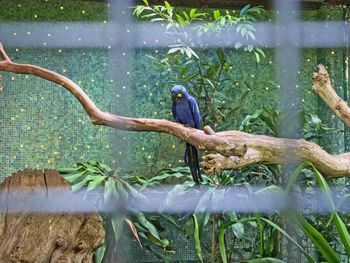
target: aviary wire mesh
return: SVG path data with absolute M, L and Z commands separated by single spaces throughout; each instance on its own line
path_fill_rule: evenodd
M 19 23 L 5 22 L 0 24 L 1 40 L 8 49 L 11 57 L 33 64 L 45 63 L 48 67 L 72 78 L 78 83 L 83 83 L 89 94 L 93 95 L 95 102 L 109 111 L 124 115 L 129 115 L 131 102 L 136 93 L 134 87 L 138 85 L 156 85 L 150 82 L 155 76 L 146 72 L 149 63 L 141 60 L 142 54 L 148 50 L 161 49 L 168 46 L 169 40 L 162 27 L 156 24 L 135 22 L 130 7 L 136 5 L 132 0 L 111 0 L 107 22 L 61 22 Z M 77 103 L 63 90 L 58 90 L 55 85 L 45 82 L 48 87 L 44 90 L 35 90 L 37 78 L 33 77 L 16 76 L 10 78 L 19 78 L 30 87 L 18 87 L 12 85 L 21 96 L 17 98 L 6 97 L 0 107 L 1 131 L 5 136 L 0 136 L 4 164 L 0 169 L 2 177 L 25 165 L 42 163 L 41 155 L 47 155 L 46 147 L 58 148 L 51 151 L 46 165 L 64 166 L 72 159 L 84 159 L 103 154 L 105 160 L 134 166 L 132 151 L 129 146 L 133 139 L 132 135 L 92 126 Z M 266 49 L 270 50 L 268 62 L 262 66 L 257 66 L 256 78 L 261 79 L 277 74 L 280 85 L 278 100 L 279 110 L 284 113 L 281 123 L 281 137 L 298 137 L 299 126 L 289 128 L 288 116 L 304 107 L 300 87 L 311 87 L 309 75 L 317 63 L 326 58 L 325 54 L 328 49 L 340 50 L 347 60 L 349 53 L 349 25 L 347 19 L 334 21 L 306 21 L 301 18 L 301 1 L 293 0 L 275 0 L 276 19 L 273 23 L 259 22 L 255 24 L 257 31 L 256 37 Z M 64 99 L 59 103 L 68 105 L 67 112 L 56 111 L 47 121 L 28 113 L 19 128 L 16 120 L 20 114 L 26 114 L 27 104 L 40 105 L 39 113 L 51 104 L 50 97 L 59 97 Z M 193 242 L 186 240 L 175 231 L 169 235 L 175 240 L 174 246 L 178 252 L 174 260 L 181 262 L 197 262 Z M 345 130 L 344 136 L 328 137 L 324 142 L 325 148 L 334 152 L 348 150 L 348 130 L 340 122 L 329 116 L 335 126 Z M 348 96 L 348 73 L 342 64 L 338 64 L 329 59 L 329 66 L 336 71 L 335 84 L 343 89 L 339 91 L 346 100 Z M 157 262 L 155 257 L 142 251 L 137 244 L 125 237 L 131 262 Z M 65 123 L 67 115 L 82 133 L 68 137 L 69 144 L 73 145 L 68 156 L 61 152 L 66 144 L 64 133 L 71 128 Z M 228 32 L 219 39 L 205 38 L 208 47 L 221 46 L 229 49 L 234 40 Z M 38 158 L 29 160 L 24 151 L 29 150 L 23 141 L 34 140 L 32 138 L 41 138 L 37 145 Z M 45 134 L 50 129 L 52 121 L 59 122 L 64 129 L 61 135 L 48 137 L 49 145 Z M 236 246 L 241 252 L 239 259 L 247 259 L 250 255 L 245 246 L 257 246 L 257 244 L 247 244 L 238 242 Z M 236 65 L 243 68 L 241 75 L 245 75 L 244 69 L 253 66 L 252 61 L 244 61 L 239 60 Z M 157 202 L 154 198 L 152 207 L 138 207 L 153 213 L 157 213 Z M 275 202 L 266 202 L 263 207 L 268 213 L 274 206 Z M 58 51 L 66 53 L 65 60 L 54 59 Z M 96 143 L 91 149 L 84 145 L 86 138 Z M 287 165 L 283 174 L 288 174 L 296 167 Z M 185 205 L 182 211 L 176 211 L 179 215 L 193 208 Z M 18 113 L 13 116 L 6 114 L 7 107 Z M 74 58 L 78 58 L 83 64 L 78 68 L 74 63 Z M 74 147 L 89 151 L 90 156 L 86 156 Z M 6 86 L 16 79 L 6 78 L 4 82 Z M 319 112 L 326 112 L 323 105 L 319 102 Z M 218 207 L 211 207 L 212 212 L 222 212 Z M 129 54 L 137 55 L 139 59 L 135 62 Z M 148 116 L 147 112 L 135 110 L 139 114 Z M 247 231 L 253 240 L 256 233 Z M 312 98 L 312 105 L 318 104 L 317 99 Z M 311 244 L 305 244 L 308 250 L 312 250 Z M 206 238 L 209 243 L 210 229 Z M 347 14 L 349 7 L 343 7 Z M 31 52 L 17 52 L 18 49 Z M 77 74 L 81 79 L 74 78 Z M 41 93 L 40 97 L 33 94 Z M 9 133 L 13 137 L 9 140 Z M 300 257 L 301 262 L 306 259 Z M 268 66 L 271 70 L 265 71 Z

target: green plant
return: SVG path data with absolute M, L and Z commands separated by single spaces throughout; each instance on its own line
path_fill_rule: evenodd
M 335 251 L 334 246 L 334 242 L 340 242 L 348 258 L 350 257 L 350 236 L 345 223 L 344 222 L 337 211 L 340 205 L 336 206 L 333 197 L 331 190 L 323 176 L 320 173 L 310 162 L 304 162 L 294 171 L 289 180 L 285 192 L 282 188 L 275 186 L 270 186 L 258 191 L 255 194 L 266 196 L 272 196 L 272 198 L 277 200 L 283 196 L 287 195 L 295 184 L 298 177 L 302 175 L 305 170 L 311 171 L 322 194 L 321 198 L 323 197 L 331 213 L 327 226 L 333 225 L 338 233 L 339 237 L 337 240 L 329 241 L 325 236 L 320 233 L 312 223 L 299 212 L 295 210 L 283 211 L 278 211 L 281 213 L 291 219 L 293 219 L 296 224 L 309 239 L 327 262 L 342 262 L 342 260 Z M 319 262 L 310 254 L 295 240 L 281 227 L 267 218 L 260 217 L 256 217 L 258 224 L 263 221 L 277 230 L 293 243 L 301 252 L 309 262 Z M 261 236 L 260 241 L 261 245 L 264 241 Z
M 137 5 L 134 11 L 135 16 L 152 22 L 165 24 L 166 32 L 173 41 L 164 53 L 160 52 L 158 56 L 147 55 L 162 71 L 162 80 L 167 86 L 175 84 L 182 84 L 191 90 L 199 102 L 202 114 L 203 123 L 212 125 L 216 128 L 222 128 L 227 126 L 229 121 L 241 108 L 240 104 L 247 96 L 251 90 L 247 84 L 246 91 L 238 96 L 232 96 L 234 92 L 233 85 L 235 81 L 232 77 L 233 67 L 231 62 L 233 59 L 231 51 L 220 48 L 210 48 L 201 42 L 201 38 L 209 33 L 213 37 L 218 37 L 223 30 L 235 25 L 235 34 L 239 35 L 244 39 L 255 41 L 256 47 L 250 44 L 245 46 L 239 41 L 233 44 L 235 49 L 242 49 L 255 55 L 257 63 L 266 55 L 255 38 L 255 29 L 252 23 L 265 11 L 260 7 L 252 7 L 248 5 L 243 8 L 238 16 L 233 15 L 232 10 L 199 11 L 195 9 L 184 10 L 180 13 L 166 1 L 161 5 L 149 5 L 148 1 L 144 0 L 144 5 Z M 202 21 L 199 25 L 194 22 Z M 231 105 L 239 105 L 234 107 Z
M 160 222 L 162 215 L 155 215 L 147 214 L 134 210 L 129 213 L 123 209 L 123 204 L 137 200 L 140 202 L 148 203 L 147 197 L 141 193 L 145 187 L 157 185 L 167 178 L 161 173 L 149 180 L 141 176 L 133 176 L 120 169 L 112 169 L 107 165 L 101 162 L 91 160 L 86 163 L 77 162 L 74 167 L 57 169 L 71 185 L 74 192 L 81 191 L 86 191 L 86 194 L 98 188 L 103 188 L 103 195 L 99 201 L 98 206 L 111 207 L 118 207 L 119 209 L 110 213 L 104 213 L 105 225 L 110 226 L 115 239 L 107 238 L 110 242 L 113 242 L 118 249 L 123 248 L 120 243 L 124 227 L 127 226 L 141 247 L 152 252 L 158 257 L 167 258 L 152 247 L 155 246 L 166 252 L 174 253 L 174 251 L 170 246 L 170 241 L 161 234 L 165 231 Z M 101 262 L 107 258 L 110 246 L 107 241 L 96 253 L 95 258 L 96 262 Z M 186 168 L 174 170 L 170 173 L 172 177 L 177 178 L 189 176 L 190 174 Z M 175 221 L 168 217 L 163 217 L 174 224 Z
M 175 184 L 167 194 L 157 214 L 145 214 L 132 209 L 129 213 L 123 212 L 115 213 L 111 215 L 104 215 L 106 222 L 111 224 L 116 246 L 120 240 L 124 226 L 128 227 L 135 238 L 141 246 L 166 261 L 170 261 L 169 257 L 161 253 L 161 251 L 173 253 L 175 252 L 170 246 L 170 241 L 162 234 L 165 230 L 161 223 L 164 219 L 177 229 L 180 229 L 180 220 L 184 223 L 183 232 L 187 237 L 193 239 L 198 258 L 202 263 L 209 252 L 213 262 L 231 262 L 236 251 L 232 250 L 237 239 L 246 239 L 245 224 L 258 230 L 259 234 L 258 239 L 259 248 L 256 254 L 257 258 L 246 262 L 282 262 L 270 257 L 275 257 L 274 250 L 278 233 L 293 243 L 310 262 L 317 262 L 297 241 L 275 222 L 280 216 L 265 217 L 257 213 L 249 215 L 239 216 L 233 211 L 225 211 L 214 213 L 210 212 L 209 207 L 219 207 L 226 199 L 228 188 L 225 186 L 235 186 L 240 188 L 244 196 L 271 197 L 278 200 L 290 192 L 298 177 L 307 169 L 311 170 L 318 185 L 325 196 L 332 213 L 328 225 L 333 224 L 338 232 L 340 241 L 349 257 L 350 253 L 350 236 L 343 221 L 339 215 L 329 187 L 325 180 L 312 164 L 306 162 L 299 166 L 290 178 L 285 191 L 273 184 L 257 191 L 253 190 L 248 183 L 236 183 L 237 178 L 228 173 L 224 173 L 219 177 L 210 178 L 205 176 L 202 185 L 206 190 L 203 195 L 195 188 L 188 169 L 183 167 L 163 170 L 150 179 L 140 176 L 124 173 L 120 170 L 113 170 L 101 162 L 91 161 L 85 164 L 79 162 L 73 168 L 63 168 L 59 170 L 72 185 L 73 191 L 81 191 L 85 186 L 87 193 L 99 187 L 103 187 L 104 191 L 102 203 L 107 204 L 118 200 L 122 203 L 136 198 L 140 202 L 148 203 L 147 197 L 141 193 L 148 188 L 170 182 Z M 332 247 L 325 237 L 300 213 L 296 211 L 291 212 L 279 211 L 295 221 L 298 226 L 305 234 L 328 262 L 340 262 L 340 260 Z M 194 212 L 180 217 L 174 217 L 168 214 L 164 214 L 165 208 L 177 208 L 179 198 L 184 197 L 190 192 L 192 197 L 198 196 L 198 201 L 195 205 Z M 106 244 L 97 251 L 95 257 L 97 262 L 102 262 L 108 253 L 108 244 Z M 203 236 L 209 227 L 212 232 L 210 245 L 203 243 Z M 162 248 L 160 252 L 155 247 Z
M 279 126 L 279 122 L 282 116 L 280 112 L 272 108 L 257 109 L 252 115 L 248 114 L 244 119 L 241 124 L 239 128 L 240 131 L 244 131 L 249 133 L 269 135 L 274 136 L 278 136 L 280 127 Z M 338 132 L 342 131 L 326 126 L 322 121 L 318 115 L 313 113 L 308 112 L 301 110 L 289 116 L 287 122 L 290 123 L 290 126 L 295 126 L 300 127 L 300 135 L 304 137 L 307 140 L 312 140 L 319 139 L 330 133 Z
M 310 169 L 315 178 L 317 184 L 319 188 L 323 194 L 324 199 L 327 203 L 327 206 L 331 212 L 331 216 L 326 226 L 333 224 L 338 232 L 340 241 L 345 251 L 349 260 L 350 257 L 350 236 L 348 231 L 346 225 L 341 218 L 338 212 L 338 210 L 341 204 L 336 207 L 331 190 L 326 180 L 316 168 L 309 162 L 304 162 L 299 166 L 291 176 L 287 186 L 286 191 L 290 191 L 299 176 L 303 174 L 304 169 Z M 319 232 L 305 219 L 301 215 L 296 215 L 296 220 L 299 226 L 314 244 L 323 257 L 325 259 L 329 262 L 341 262 L 341 260 L 335 253 L 329 242 L 327 242 L 323 235 Z

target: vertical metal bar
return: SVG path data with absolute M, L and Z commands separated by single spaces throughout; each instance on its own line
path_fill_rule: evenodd
M 129 115 L 130 111 L 130 92 L 132 71 L 131 68 L 133 53 L 133 44 L 134 42 L 132 36 L 133 30 L 129 28 L 132 24 L 133 19 L 131 6 L 135 3 L 131 0 L 110 0 L 109 5 L 109 12 L 110 38 L 113 44 L 108 47 L 108 63 L 109 73 L 111 77 L 111 89 L 109 93 L 111 96 L 106 100 L 111 102 L 111 111 L 115 112 L 121 115 Z M 128 169 L 128 160 L 130 156 L 129 148 L 127 142 L 131 135 L 120 131 L 114 131 L 113 134 L 111 144 L 115 152 L 117 165 Z
M 292 137 L 290 138 L 298 137 L 299 125 L 295 125 L 291 127 L 291 117 L 296 111 L 301 109 L 300 99 L 296 87 L 298 80 L 298 69 L 300 58 L 300 49 L 299 51 L 300 36 L 301 32 L 298 26 L 300 9 L 300 0 L 275 0 L 275 7 L 277 12 L 276 29 L 276 39 L 277 43 L 276 47 L 277 73 L 281 87 L 280 90 L 280 102 L 279 106 L 283 114 L 283 118 L 281 120 L 281 126 L 280 135 L 284 137 Z
M 109 34 L 113 44 L 108 47 L 108 66 L 112 84 L 110 90 L 108 100 L 111 104 L 110 110 L 119 114 L 129 116 L 130 108 L 130 100 L 131 74 L 132 72 L 131 65 L 133 54 L 133 42 L 131 36 L 132 31 L 129 27 L 132 23 L 132 11 L 131 6 L 135 3 L 131 0 L 109 0 L 109 18 L 110 30 Z M 116 165 L 125 168 L 129 168 L 128 161 L 130 157 L 128 142 L 130 135 L 122 131 L 114 131 L 111 136 L 111 145 L 115 155 Z M 124 242 L 115 243 L 110 241 L 109 246 L 110 255 L 107 262 L 128 262 L 131 255 L 127 248 L 131 245 Z M 110 240 L 114 240 L 114 229 L 110 223 L 106 232 L 110 236 Z M 124 213 L 118 211 L 115 213 Z
M 344 100 L 348 102 L 349 92 L 349 29 L 348 25 L 349 15 L 349 7 L 350 5 L 343 5 L 343 18 L 344 24 L 343 35 L 344 39 L 343 58 L 343 62 L 344 80 L 343 84 L 344 88 Z M 349 128 L 345 125 L 344 126 L 345 131 L 344 136 L 344 150 L 345 152 L 349 151 L 349 140 L 348 136 L 350 136 L 350 132 Z
M 274 5 L 277 13 L 276 24 L 276 47 L 277 73 L 280 86 L 279 108 L 282 113 L 280 123 L 280 136 L 288 138 L 300 138 L 300 122 L 296 119 L 299 114 L 295 114 L 302 109 L 299 96 L 297 89 L 298 75 L 297 75 L 300 58 L 300 51 L 298 45 L 300 41 L 301 30 L 298 26 L 300 10 L 300 0 L 275 0 Z M 282 240 L 282 255 L 288 254 L 288 262 L 299 262 L 301 254 L 292 247 L 287 240 Z M 288 151 L 285 155 L 287 159 L 283 168 L 282 175 L 282 185 L 286 184 L 289 175 L 296 167 L 292 164 L 288 164 L 288 157 L 294 153 Z M 298 241 L 295 225 L 286 218 L 285 225 L 286 231 Z

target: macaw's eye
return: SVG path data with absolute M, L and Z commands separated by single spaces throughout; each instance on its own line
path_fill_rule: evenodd
M 181 98 L 183 96 L 182 93 L 180 93 L 176 96 L 179 98 Z

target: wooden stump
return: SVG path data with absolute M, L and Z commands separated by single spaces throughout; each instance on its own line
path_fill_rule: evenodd
M 10 177 L 6 178 L 0 186 L 0 209 L 4 213 L 0 215 L 0 262 L 5 263 L 12 263 L 16 262 L 27 263 L 44 263 L 48 262 L 71 263 L 84 263 L 93 262 L 93 254 L 96 249 L 103 244 L 105 235 L 102 219 L 98 214 L 50 214 L 27 212 L 20 211 L 15 213 L 9 212 L 8 204 L 10 200 L 9 196 L 14 196 L 18 197 L 25 194 L 39 193 L 42 197 L 39 205 L 44 205 L 51 192 L 58 188 L 71 191 L 68 183 L 54 170 L 47 170 L 43 171 L 26 169 L 26 170 L 15 173 Z M 68 202 L 64 198 L 62 202 Z M 26 205 L 26 199 L 22 202 Z

